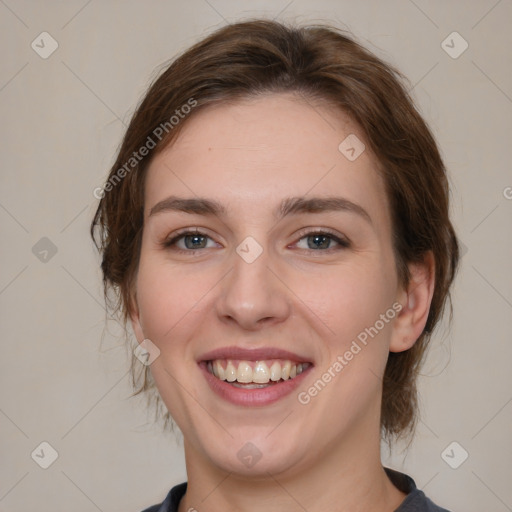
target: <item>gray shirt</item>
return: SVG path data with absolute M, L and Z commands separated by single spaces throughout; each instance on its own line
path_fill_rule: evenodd
M 408 495 L 395 512 L 449 512 L 449 511 L 434 504 L 421 490 L 417 489 L 415 482 L 410 476 L 388 468 L 384 468 L 389 478 L 398 489 Z M 187 482 L 178 485 L 172 488 L 163 502 L 160 504 L 152 506 L 142 512 L 178 512 L 178 506 L 181 499 L 184 495 L 187 487 Z

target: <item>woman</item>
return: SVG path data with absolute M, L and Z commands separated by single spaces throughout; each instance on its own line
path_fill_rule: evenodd
M 442 511 L 416 487 L 411 477 L 381 466 L 380 439 L 412 435 L 416 418 L 416 377 L 431 333 L 442 314 L 458 263 L 458 245 L 448 214 L 448 188 L 445 169 L 433 137 L 405 91 L 399 73 L 333 27 L 294 28 L 262 19 L 223 27 L 178 57 L 154 82 L 133 117 L 105 187 L 91 229 L 101 251 L 105 290 L 114 289 L 118 302 L 114 306 L 132 326 L 139 345 L 133 367 L 143 368 L 143 381 L 137 392 L 156 393 L 183 434 L 188 482 L 172 488 L 164 502 L 146 511 L 237 510 Z

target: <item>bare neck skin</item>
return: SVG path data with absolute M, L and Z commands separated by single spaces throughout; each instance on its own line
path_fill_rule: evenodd
M 334 446 L 329 446 L 313 460 L 312 465 L 296 470 L 292 469 L 281 474 L 260 474 L 253 476 L 239 475 L 221 470 L 207 461 L 185 439 L 185 449 L 188 480 L 187 492 L 180 502 L 179 512 L 207 510 L 211 512 L 254 512 L 262 510 L 300 512 L 318 512 L 327 510 L 339 512 L 361 512 L 371 510 L 375 512 L 394 512 L 407 496 L 394 486 L 387 476 L 380 461 L 380 447 L 378 431 L 378 417 L 375 407 L 366 417 L 366 421 L 374 419 L 369 428 L 356 427 Z

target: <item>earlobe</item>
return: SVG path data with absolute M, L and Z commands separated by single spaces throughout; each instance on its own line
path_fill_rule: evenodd
M 392 352 L 401 352 L 411 348 L 422 333 L 425 327 L 429 313 L 434 290 L 435 280 L 435 264 L 432 252 L 428 252 L 421 263 L 409 264 L 410 280 L 406 290 L 402 289 L 398 298 L 398 300 L 403 307 L 395 321 L 389 349 Z

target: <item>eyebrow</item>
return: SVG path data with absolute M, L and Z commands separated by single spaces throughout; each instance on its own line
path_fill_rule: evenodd
M 356 214 L 371 224 L 372 220 L 367 211 L 361 206 L 345 198 L 339 197 L 291 197 L 283 200 L 279 206 L 274 212 L 274 216 L 281 219 L 288 215 L 306 213 L 318 213 L 336 211 L 344 211 Z M 219 202 L 211 199 L 203 198 L 180 198 L 175 196 L 171 196 L 155 204 L 149 212 L 149 217 L 164 212 L 175 211 L 193 214 L 212 216 L 222 216 L 226 214 L 226 208 Z

